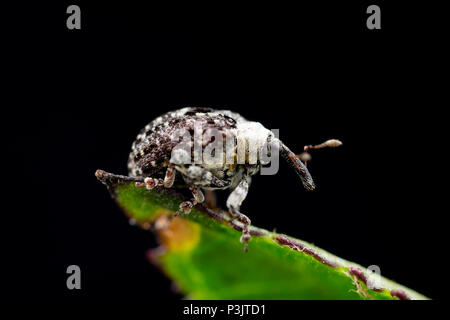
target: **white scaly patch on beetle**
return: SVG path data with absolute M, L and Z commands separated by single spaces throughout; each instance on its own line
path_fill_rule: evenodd
M 268 141 L 274 137 L 274 134 L 269 130 L 264 127 L 261 123 L 257 122 L 251 122 L 247 121 L 245 122 L 241 122 L 237 124 L 237 136 L 238 144 L 237 142 L 238 152 L 239 156 L 245 155 L 246 159 L 245 163 L 253 164 L 257 164 L 258 160 L 263 159 L 260 157 L 262 149 L 266 147 L 267 148 Z M 241 159 L 240 163 L 243 161 Z

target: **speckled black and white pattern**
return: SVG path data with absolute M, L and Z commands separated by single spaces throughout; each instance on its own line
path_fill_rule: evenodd
M 170 162 L 173 148 L 182 141 L 182 137 L 175 134 L 185 128 L 194 140 L 194 126 L 201 126 L 203 135 L 208 129 L 214 129 L 223 135 L 224 141 L 224 153 L 226 152 L 225 147 L 227 137 L 235 139 L 238 132 L 238 125 L 248 122 L 241 115 L 225 110 L 216 110 L 209 108 L 183 108 L 163 115 L 154 120 L 141 130 L 133 144 L 128 163 L 129 174 L 134 177 L 147 177 L 160 178 L 164 177 L 167 168 Z M 230 182 L 234 176 L 238 171 L 235 165 L 226 166 L 224 162 L 223 170 L 211 170 L 214 176 L 220 179 L 224 179 Z M 183 168 L 177 167 L 178 171 L 183 172 Z M 204 149 L 208 144 L 208 142 L 202 144 Z M 253 167 L 253 173 L 258 172 Z M 204 183 L 203 187 L 207 187 Z
M 250 219 L 239 212 L 240 205 L 246 198 L 251 181 L 251 176 L 257 173 L 262 165 L 268 164 L 261 159 L 254 159 L 254 154 L 260 154 L 263 150 L 270 152 L 270 145 L 274 142 L 279 144 L 281 155 L 289 162 L 299 175 L 304 185 L 308 190 L 312 190 L 314 186 L 312 179 L 303 163 L 280 141 L 275 137 L 271 131 L 265 128 L 258 122 L 248 121 L 238 114 L 227 110 L 216 110 L 209 108 L 188 107 L 167 113 L 150 122 L 139 134 L 134 142 L 129 156 L 128 167 L 130 176 L 145 178 L 144 183 L 139 183 L 138 186 L 145 186 L 149 189 L 161 186 L 171 188 L 175 181 L 182 182 L 191 189 L 194 199 L 181 203 L 180 208 L 176 215 L 182 212 L 189 213 L 193 206 L 204 201 L 202 190 L 227 189 L 232 189 L 226 204 L 231 215 L 243 224 L 241 241 L 245 243 L 245 251 L 251 238 L 249 231 Z M 220 155 L 216 163 L 195 163 L 196 154 L 194 146 L 201 146 L 200 151 L 204 157 L 205 150 L 214 140 L 203 141 L 204 137 L 209 137 L 207 133 L 213 131 L 223 138 L 223 154 L 227 157 Z M 190 163 L 174 161 L 181 155 L 188 157 Z M 184 131 L 189 133 L 189 142 L 179 133 Z M 189 144 L 188 149 L 174 149 L 182 144 Z M 226 149 L 230 147 L 227 141 L 232 143 L 231 151 Z M 232 161 L 228 161 L 230 153 Z

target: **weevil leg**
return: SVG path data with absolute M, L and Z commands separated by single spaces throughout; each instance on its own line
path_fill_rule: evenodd
M 241 242 L 244 243 L 244 252 L 247 252 L 248 247 L 248 243 L 251 239 L 249 229 L 251 221 L 247 216 L 239 212 L 239 209 L 243 201 L 247 197 L 250 181 L 250 177 L 245 175 L 238 185 L 230 194 L 227 200 L 226 204 L 229 211 L 233 218 L 239 220 L 243 225 L 242 235 L 240 239 Z
M 99 169 L 100 170 L 96 170 L 95 175 L 99 181 L 100 181 L 106 185 L 108 185 L 107 186 L 112 184 L 124 182 L 128 182 L 143 183 L 144 179 L 145 178 L 139 177 L 133 177 L 120 175 L 109 173 Z
M 200 188 L 199 188 L 193 184 L 190 184 L 189 188 L 191 191 L 193 195 L 193 199 L 186 201 L 182 202 L 179 207 L 179 210 L 175 212 L 174 216 L 176 216 L 180 214 L 181 213 L 189 214 L 193 206 L 197 204 L 205 202 L 205 198 L 203 193 Z
M 162 179 L 157 178 L 145 177 L 143 182 L 136 182 L 135 185 L 137 187 L 143 187 L 145 186 L 149 191 L 157 186 L 161 186 L 164 185 L 164 180 Z
M 175 166 L 172 164 L 170 164 L 167 169 L 166 172 L 165 177 L 164 179 L 148 177 L 144 178 L 144 182 L 137 182 L 135 183 L 136 187 L 146 187 L 149 191 L 157 186 L 163 186 L 166 188 L 171 188 L 173 185 L 175 179 L 176 173 Z
M 133 182 L 137 185 L 145 184 L 144 183 L 144 178 L 142 177 L 133 177 L 113 174 L 103 171 L 105 170 L 96 170 L 95 175 L 99 181 L 101 181 L 107 188 L 110 192 L 113 192 L 113 188 L 115 184 L 125 182 Z
M 176 174 L 175 165 L 173 164 L 169 164 L 168 169 L 167 167 L 166 173 L 163 184 L 165 188 L 170 188 L 173 186 L 175 179 Z

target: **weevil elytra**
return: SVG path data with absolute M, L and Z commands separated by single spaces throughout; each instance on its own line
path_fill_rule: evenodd
M 302 155 L 298 157 L 271 132 L 258 122 L 249 121 L 233 111 L 208 108 L 186 107 L 163 115 L 154 120 L 142 129 L 133 143 L 128 162 L 129 175 L 133 178 L 143 178 L 142 182 L 137 182 L 135 186 L 150 189 L 157 187 L 171 188 L 175 186 L 188 187 L 193 195 L 192 199 L 181 203 L 179 209 L 175 214 L 190 212 L 192 207 L 205 201 L 205 197 L 202 190 L 219 190 L 230 189 L 231 191 L 226 202 L 227 207 L 232 219 L 236 219 L 243 224 L 241 240 L 244 244 L 245 252 L 251 238 L 249 230 L 251 220 L 238 210 L 247 195 L 252 176 L 259 172 L 261 167 L 268 164 L 267 156 L 279 154 L 293 167 L 307 190 L 313 190 L 315 186 L 305 162 L 309 159 L 308 150 L 326 147 L 335 147 L 343 144 L 338 140 L 330 140 L 317 146 L 306 146 Z

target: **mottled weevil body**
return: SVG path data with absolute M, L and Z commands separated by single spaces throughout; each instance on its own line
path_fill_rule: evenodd
M 217 110 L 205 108 L 188 107 L 167 113 L 150 122 L 139 134 L 134 142 L 129 156 L 128 167 L 130 176 L 144 178 L 144 182 L 135 184 L 150 189 L 159 186 L 171 188 L 174 184 L 188 186 L 193 195 L 193 199 L 182 203 L 175 216 L 182 212 L 189 213 L 194 205 L 204 202 L 205 198 L 202 190 L 230 189 L 231 191 L 226 203 L 229 212 L 234 219 L 238 219 L 243 225 L 241 240 L 245 245 L 243 250 L 247 250 L 247 244 L 251 239 L 249 231 L 250 219 L 239 211 L 240 206 L 247 195 L 252 175 L 256 174 L 265 163 L 261 158 L 251 161 L 251 149 L 270 154 L 276 147 L 283 158 L 287 160 L 292 166 L 300 177 L 306 190 L 311 190 L 315 188 L 313 181 L 304 163 L 293 153 L 269 130 L 265 128 L 258 122 L 249 121 L 238 114 L 227 110 Z M 210 162 L 180 161 L 181 156 L 188 160 L 195 160 L 196 155 L 194 146 L 200 146 L 200 152 L 204 154 L 212 144 L 217 143 L 218 137 L 223 139 L 222 147 L 224 157 L 218 157 L 221 161 Z M 232 145 L 231 160 L 225 156 L 230 155 L 229 145 Z M 204 136 L 215 137 L 205 141 Z M 179 145 L 189 147 L 188 152 Z M 313 149 L 313 146 L 307 146 L 305 150 Z M 196 130 L 201 130 L 200 135 L 196 135 Z M 341 143 L 336 140 L 332 140 L 336 145 Z M 239 152 L 242 157 L 236 157 Z M 214 131 L 213 135 L 207 134 Z

